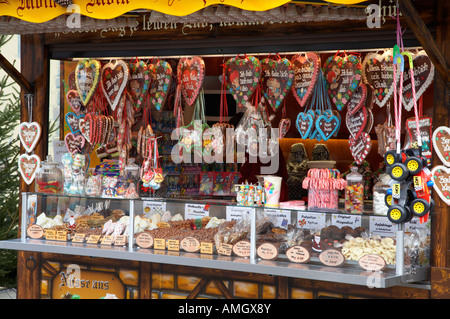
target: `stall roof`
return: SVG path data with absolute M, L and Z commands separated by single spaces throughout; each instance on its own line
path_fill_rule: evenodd
M 0 0 L 0 34 L 21 34 L 63 32 L 89 30 L 100 30 L 106 28 L 132 27 L 137 24 L 138 16 L 144 12 L 150 14 L 152 22 L 171 23 L 236 23 L 243 22 L 260 24 L 267 23 L 288 23 L 297 22 L 359 20 L 367 18 L 364 5 L 345 5 L 322 1 L 251 0 L 204 0 L 190 1 L 186 0 L 150 1 L 138 0 L 134 1 L 124 0 L 111 1 L 99 0 L 78 0 L 73 2 L 69 0 L 30 0 L 26 1 L 12 0 Z M 356 0 L 332 0 L 336 2 L 349 3 L 362 2 Z M 67 6 L 58 5 L 54 3 L 60 3 Z

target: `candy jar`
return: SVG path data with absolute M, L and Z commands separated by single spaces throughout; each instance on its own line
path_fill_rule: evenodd
M 58 168 L 58 164 L 52 161 L 52 157 L 47 155 L 47 160 L 42 162 L 41 167 L 37 170 L 36 175 L 35 191 L 39 193 L 54 194 L 61 194 L 63 185 L 63 175 L 61 169 Z
M 357 172 L 358 167 L 352 165 L 351 172 L 346 176 L 347 185 L 345 189 L 345 212 L 353 214 L 360 214 L 363 212 L 364 198 L 364 189 L 363 176 Z
M 387 194 L 387 190 L 390 189 L 389 181 L 391 177 L 387 174 L 381 174 L 379 177 L 379 181 L 374 185 L 373 190 L 373 213 L 379 215 L 387 215 L 388 207 L 386 204 L 385 198 Z

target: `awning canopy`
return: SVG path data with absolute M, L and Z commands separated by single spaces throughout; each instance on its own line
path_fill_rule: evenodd
M 309 3 L 326 4 L 330 3 L 337 4 L 352 4 L 365 2 L 361 0 L 301 1 L 275 0 L 163 0 L 150 1 L 146 0 L 38 0 L 0 0 L 0 16 L 7 16 L 16 18 L 27 22 L 40 23 L 52 20 L 60 16 L 75 13 L 81 14 L 83 16 L 98 19 L 112 19 L 136 10 L 149 10 L 180 17 L 189 15 L 193 13 L 211 6 L 224 5 L 248 11 L 265 11 L 276 8 L 288 3 Z

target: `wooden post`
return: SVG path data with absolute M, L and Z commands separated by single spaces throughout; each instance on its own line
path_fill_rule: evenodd
M 33 120 L 39 123 L 42 128 L 42 132 L 40 140 L 37 144 L 34 153 L 44 160 L 48 150 L 48 123 L 49 65 L 49 61 L 46 49 L 43 44 L 43 35 L 35 34 L 37 35 L 21 35 L 21 67 L 23 78 L 30 83 L 34 83 L 34 91 Z M 35 299 L 39 298 L 40 289 L 39 278 L 39 266 L 40 254 L 20 251 L 18 254 L 17 294 L 17 298 L 22 299 Z M 25 96 L 28 92 L 22 90 L 21 97 L 21 122 L 28 121 L 28 111 Z M 34 191 L 34 183 L 27 185 L 22 179 L 19 187 L 21 192 L 25 192 Z M 25 231 L 24 229 L 25 225 L 21 225 L 21 231 Z M 24 152 L 22 147 L 21 152 Z
M 436 203 L 431 221 L 432 221 L 432 250 L 431 263 L 432 267 L 431 274 L 431 298 L 450 298 L 450 207 L 441 200 L 434 191 L 433 197 Z M 434 82 L 433 127 L 446 126 L 450 126 L 450 116 L 449 112 L 450 106 L 450 94 L 449 83 L 444 79 L 440 73 L 436 73 Z M 450 4 L 446 1 L 437 1 L 436 16 L 436 42 L 440 50 L 447 61 L 450 61 L 450 43 L 448 40 L 450 36 L 450 20 L 449 16 Z M 442 165 L 437 156 L 433 156 L 432 166 Z

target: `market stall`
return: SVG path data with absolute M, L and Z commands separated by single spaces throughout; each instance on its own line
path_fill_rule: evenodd
M 169 5 L 165 8 L 127 7 L 113 16 L 95 16 L 95 6 L 79 1 L 82 16 L 59 16 L 67 10 L 56 4 L 44 19 L 54 19 L 43 33 L 21 35 L 22 73 L 0 60 L 23 88 L 22 119 L 19 133 L 24 151 L 18 163 L 22 178 L 20 238 L 0 243 L 0 248 L 18 250 L 18 298 L 305 298 L 334 297 L 447 298 L 448 250 L 448 78 L 447 7 L 442 3 L 412 6 L 410 1 L 400 1 L 401 19 L 396 13 L 396 6 L 382 6 L 383 25 L 369 28 L 368 3 L 350 6 L 264 1 L 258 9 L 237 3 L 193 7 L 187 13 Z M 49 104 L 51 64 L 58 60 L 60 134 L 57 142 L 48 139 Z M 39 6 L 16 9 L 26 21 L 26 11 L 45 9 Z M 97 26 L 92 17 L 112 22 Z M 432 26 L 437 38 L 431 36 L 426 25 Z M 77 30 L 67 26 L 78 21 Z

